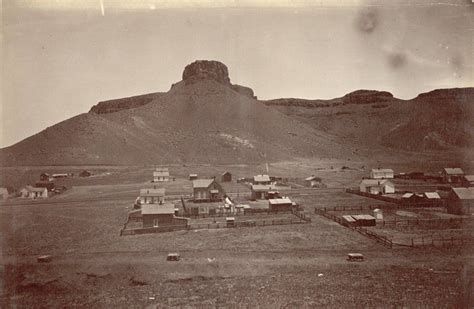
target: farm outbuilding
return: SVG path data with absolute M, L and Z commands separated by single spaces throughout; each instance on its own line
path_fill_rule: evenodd
M 294 204 L 293 203 L 289 198 L 279 198 L 277 199 L 269 199 L 269 209 L 272 211 L 290 211 L 292 208 Z
M 156 168 L 156 169 L 153 173 L 153 182 L 168 182 L 170 179 L 170 174 L 168 168 Z
M 370 178 L 373 179 L 393 179 L 394 177 L 394 171 L 391 169 L 383 168 L 385 169 L 379 168 L 377 169 L 372 169 L 370 174 Z
M 215 179 L 197 179 L 193 181 L 193 194 L 195 202 L 214 201 L 218 201 L 222 200 L 224 193 L 221 185 L 216 182 Z
M 464 176 L 464 171 L 460 168 L 444 168 L 441 173 L 444 182 L 447 183 L 461 183 Z
M 395 186 L 393 182 L 389 180 L 385 179 L 381 181 L 380 182 L 379 187 L 381 192 L 384 194 L 388 194 L 395 193 Z
M 196 174 L 189 174 L 189 180 L 192 180 L 190 181 L 198 179 L 198 175 Z
M 251 190 L 252 190 L 251 195 L 251 199 L 254 200 L 264 199 L 268 199 L 268 195 L 269 191 L 273 188 L 269 185 L 252 185 Z
M 148 204 L 159 204 L 164 202 L 165 194 L 165 189 L 163 188 L 151 188 L 149 189 L 141 189 L 140 192 L 139 200 L 141 205 Z
M 47 188 L 38 188 L 27 185 L 20 190 L 20 197 L 25 198 L 35 199 L 42 198 L 47 198 L 48 196 L 48 192 Z
M 271 184 L 271 180 L 269 176 L 267 175 L 257 175 L 253 177 L 253 184 L 256 185 L 269 185 Z
M 231 182 L 232 180 L 232 174 L 229 172 L 228 171 L 224 172 L 221 176 L 221 182 Z
M 474 187 L 465 188 L 464 187 L 460 188 L 453 188 L 449 195 L 447 207 L 448 213 L 455 214 L 470 215 L 474 215 Z

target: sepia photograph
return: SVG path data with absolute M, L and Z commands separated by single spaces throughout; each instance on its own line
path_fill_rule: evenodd
M 0 196 L 0 308 L 474 308 L 474 1 L 470 0 L 232 0 L 6 0 L 1 3 Z

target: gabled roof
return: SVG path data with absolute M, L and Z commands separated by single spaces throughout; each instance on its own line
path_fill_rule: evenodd
M 274 205 L 287 204 L 292 204 L 292 201 L 288 198 L 280 198 L 278 199 L 270 199 L 268 200 L 270 205 Z
M 264 191 L 268 191 L 272 189 L 272 186 L 270 185 L 261 185 L 257 184 L 256 186 L 255 184 L 251 186 L 252 191 L 258 192 L 257 191 L 261 192 Z
M 403 194 L 402 198 L 407 198 L 416 197 L 423 198 L 423 194 L 415 193 L 407 193 Z
M 471 188 L 454 188 L 452 189 L 455 194 L 459 199 L 464 200 L 473 200 L 474 198 L 474 187 L 469 187 Z
M 175 210 L 174 211 L 175 207 L 174 204 L 170 203 L 166 203 L 162 204 L 146 204 L 141 206 L 141 211 L 142 215 L 163 214 L 174 214 Z
M 267 175 L 257 175 L 253 177 L 255 183 L 256 182 L 269 182 L 271 181 L 269 176 Z
M 149 197 L 164 196 L 165 194 L 165 188 L 156 188 L 146 189 L 146 188 L 140 190 L 140 196 L 143 197 Z
M 363 179 L 361 182 L 361 184 L 368 186 L 378 186 L 380 182 L 380 180 L 372 179 Z
M 232 174 L 228 171 L 224 171 L 226 172 L 222 173 L 223 177 L 225 175 L 230 175 Z
M 305 181 L 309 181 L 316 180 L 320 181 L 322 179 L 316 176 L 312 175 L 312 176 L 306 178 Z
M 460 168 L 445 168 L 443 169 L 446 174 L 451 175 L 463 175 L 464 173 L 462 169 Z
M 193 188 L 208 188 L 214 181 L 214 179 L 196 179 L 198 180 L 193 180 Z
M 383 169 L 377 168 L 379 169 L 372 169 L 372 172 L 379 172 L 388 173 L 392 173 L 394 172 L 393 169 L 389 169 L 385 168 Z
M 425 196 L 429 199 L 439 199 L 441 198 L 440 195 L 436 192 L 425 192 Z
M 467 181 L 472 182 L 474 182 L 474 175 L 465 175 L 464 177 Z
M 153 174 L 154 177 L 169 177 L 169 172 L 167 171 L 154 171 Z

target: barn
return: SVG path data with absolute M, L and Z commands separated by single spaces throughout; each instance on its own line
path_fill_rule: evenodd
M 467 215 L 474 215 L 474 187 L 464 188 L 463 186 L 459 188 L 452 188 L 452 189 L 448 197 L 448 201 L 447 206 L 448 213 L 454 214 Z
M 224 193 L 221 185 L 216 182 L 215 179 L 197 179 L 193 181 L 193 194 L 195 202 L 214 201 L 221 201 L 223 197 Z
M 232 174 L 228 171 L 224 172 L 221 176 L 221 182 L 231 182 L 232 180 Z
M 383 168 L 385 169 L 379 168 L 377 169 L 372 169 L 370 174 L 370 178 L 373 179 L 393 179 L 394 177 L 394 171 L 391 169 Z
M 311 176 L 306 178 L 304 182 L 306 187 L 319 187 L 321 185 L 322 179 L 314 175 Z

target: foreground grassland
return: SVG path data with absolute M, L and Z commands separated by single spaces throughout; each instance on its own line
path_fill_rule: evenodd
M 158 234 L 119 237 L 119 230 L 129 211 L 140 187 L 147 185 L 148 169 L 143 168 L 114 171 L 103 179 L 80 180 L 64 195 L 53 198 L 40 204 L 8 204 L 0 206 L 0 225 L 2 237 L 2 307 L 177 307 L 189 305 L 193 307 L 303 307 L 418 307 L 457 308 L 470 307 L 473 303 L 473 247 L 463 247 L 414 249 L 406 248 L 387 249 L 365 237 L 313 213 L 313 208 L 347 205 L 371 205 L 373 200 L 344 193 L 341 188 L 354 183 L 365 171 L 360 169 L 342 170 L 336 167 L 319 171 L 329 188 L 290 195 L 295 200 L 303 205 L 313 221 L 309 224 L 211 230 L 184 231 Z M 190 184 L 185 179 L 187 174 L 197 170 L 202 175 L 216 175 L 223 168 L 207 167 L 180 167 L 176 182 L 168 184 L 167 192 L 182 193 L 190 191 Z M 348 252 L 361 252 L 367 260 L 361 263 L 346 262 L 345 257 Z M 233 167 L 233 172 L 240 177 L 253 175 L 252 171 L 262 167 Z M 52 254 L 52 264 L 38 264 L 35 257 L 42 254 Z M 291 166 L 275 166 L 275 170 L 284 175 L 299 172 Z M 179 252 L 183 259 L 178 262 L 165 262 L 168 252 Z

